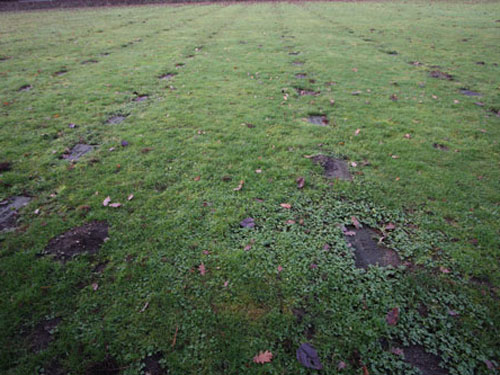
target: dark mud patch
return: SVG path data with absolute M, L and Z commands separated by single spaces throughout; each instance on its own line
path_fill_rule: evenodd
M 297 51 L 293 51 L 288 53 L 290 55 L 291 55 L 295 56 L 300 54 L 302 52 Z
M 460 93 L 467 96 L 482 96 L 482 94 L 466 89 L 462 89 L 461 88 Z
M 429 73 L 429 75 L 430 77 L 440 79 L 451 81 L 454 79 L 453 76 L 447 73 L 438 70 L 434 70 Z
M 92 59 L 88 59 L 90 60 L 85 60 L 81 62 L 82 65 L 93 64 L 98 63 L 98 60 Z
M 10 171 L 11 169 L 11 162 L 0 162 L 0 173 L 3 172 Z
M 163 74 L 159 76 L 159 79 L 164 80 L 169 80 L 173 78 L 178 74 L 176 73 L 169 72 L 164 74 Z
M 317 155 L 312 158 L 313 162 L 320 165 L 324 170 L 324 177 L 332 179 L 335 178 L 337 179 L 351 181 L 352 177 L 349 171 L 347 164 L 344 160 L 332 158 L 325 155 Z
M 159 362 L 163 359 L 163 355 L 160 353 L 156 353 L 156 354 L 146 357 L 143 362 L 144 364 L 144 373 L 150 375 L 163 375 L 167 373 L 167 371 L 163 369 L 163 368 Z
M 327 116 L 323 115 L 310 115 L 307 119 L 307 120 L 309 123 L 321 126 L 328 126 L 329 122 Z
M 21 92 L 25 92 L 29 91 L 34 87 L 31 85 L 26 84 L 28 85 L 24 85 L 20 87 L 19 87 L 18 91 Z
M 107 356 L 103 361 L 96 363 L 90 365 L 85 372 L 85 375 L 116 375 L 120 374 L 121 369 L 117 361 L 112 357 Z
M 53 360 L 48 364 L 43 366 L 45 371 L 44 374 L 49 375 L 66 375 L 67 373 L 57 359 L 54 360 Z
M 140 95 L 136 96 L 133 100 L 135 102 L 142 102 L 147 100 L 148 99 L 148 95 Z
M 84 253 L 89 254 L 94 254 L 98 252 L 101 246 L 108 237 L 109 224 L 105 221 L 94 221 L 74 228 L 50 240 L 42 255 L 46 255 L 53 256 L 54 259 L 64 263 L 76 256 Z
M 347 242 L 354 251 L 355 261 L 355 267 L 366 269 L 371 265 L 383 267 L 391 266 L 396 267 L 401 264 L 401 260 L 396 252 L 378 243 L 377 238 L 379 237 L 373 229 L 366 227 L 357 229 L 353 226 L 348 226 L 344 232 L 344 236 Z
M 28 339 L 30 348 L 33 352 L 37 353 L 48 348 L 49 344 L 53 341 L 54 337 L 54 331 L 59 324 L 63 320 L 60 318 L 55 318 L 47 320 L 41 322 L 36 325 L 32 332 L 28 335 Z
M 403 349 L 404 355 L 404 360 L 420 370 L 423 375 L 448 375 L 449 373 L 447 370 L 440 367 L 441 358 L 439 356 L 426 352 L 422 346 L 418 345 L 414 345 Z
M 54 75 L 55 76 L 60 76 L 64 75 L 69 71 L 66 69 L 62 69 L 60 70 L 55 72 Z
M 318 96 L 320 93 L 320 91 L 315 91 L 307 89 L 299 88 L 295 88 L 295 89 L 300 96 Z
M 443 151 L 449 151 L 449 149 L 446 145 L 435 143 L 434 142 L 433 147 L 436 149 Z
M 66 160 L 73 161 L 78 161 L 81 157 L 90 152 L 93 150 L 95 146 L 93 146 L 86 144 L 76 144 L 72 149 L 68 149 L 62 154 L 62 158 Z
M 125 120 L 127 116 L 128 115 L 124 115 L 118 114 L 119 115 L 114 115 L 108 118 L 107 123 L 115 125 L 115 124 L 119 124 Z
M 304 79 L 308 76 L 307 75 L 306 73 L 297 73 L 296 75 L 295 73 L 295 78 L 300 79 Z
M 292 65 L 297 66 L 303 66 L 304 64 L 304 62 L 302 61 L 296 61 L 292 62 Z
M 0 232 L 9 231 L 15 229 L 18 215 L 18 210 L 23 207 L 27 205 L 31 199 L 30 197 L 22 196 L 14 196 L 0 202 Z

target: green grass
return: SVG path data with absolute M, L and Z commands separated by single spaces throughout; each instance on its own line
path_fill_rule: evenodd
M 144 357 L 160 351 L 169 374 L 313 374 L 298 363 L 294 351 L 305 341 L 317 348 L 326 374 L 336 374 L 339 360 L 347 364 L 344 374 L 361 374 L 363 364 L 371 374 L 414 374 L 418 372 L 382 344 L 404 347 L 416 343 L 439 355 L 450 374 L 489 374 L 485 359 L 500 365 L 500 310 L 498 305 L 500 229 L 500 119 L 490 109 L 500 110 L 500 5 L 496 3 L 418 3 L 280 3 L 168 7 L 157 6 L 0 14 L 0 57 L 11 57 L 0 62 L 0 162 L 10 161 L 13 169 L 0 175 L 0 199 L 25 194 L 33 199 L 20 213 L 17 231 L 0 234 L 0 372 L 7 374 L 42 374 L 54 359 L 71 374 L 87 374 L 93 364 L 113 356 L 123 374 L 142 374 Z M 397 226 L 383 241 L 411 265 L 397 269 L 357 269 L 338 225 L 351 223 L 351 216 L 376 229 L 391 221 Z M 94 257 L 82 255 L 64 265 L 39 255 L 54 236 L 95 219 L 110 223 L 109 239 Z M 320 167 L 304 156 L 323 153 L 356 162 L 353 182 L 325 180 Z M 57 316 L 62 319 L 47 350 L 31 352 L 29 333 L 40 321 Z M 99 146 L 71 167 L 60 155 L 80 141 Z M 318 127 L 302 120 L 313 112 L 328 115 L 329 127 Z M 266 349 L 275 354 L 271 364 L 253 364 L 252 357 Z M 401 310 L 397 326 L 386 325 L 385 316 L 394 306 Z M 454 76 L 453 82 L 429 77 L 429 71 L 438 69 Z M 321 91 L 321 95 L 298 97 L 296 86 Z M 110 125 L 105 122 L 113 114 L 129 115 L 122 124 Z M 240 229 L 240 220 L 255 217 L 256 229 Z M 106 195 L 124 205 L 116 209 L 101 205 Z M 482 93 L 480 98 L 461 95 L 461 87 Z M 166 72 L 178 73 L 170 82 L 157 79 Z M 146 101 L 134 103 L 135 92 L 150 95 Z M 103 273 L 93 272 L 97 263 L 108 262 Z M 298 190 L 295 179 L 305 177 L 306 188 Z M 299 323 L 293 312 L 298 308 L 306 313 Z M 427 318 L 417 313 L 418 306 L 427 306 Z M 203 277 L 197 270 L 202 262 L 208 271 Z M 449 147 L 448 152 L 433 147 L 434 142 Z M 308 73 L 306 81 L 294 78 L 300 72 Z M 33 85 L 31 91 L 17 91 L 25 84 Z M 284 202 L 292 204 L 290 211 L 279 206 Z M 291 65 L 294 60 L 305 61 L 304 66 Z M 233 191 L 243 179 L 243 189 Z M 80 64 L 92 58 L 98 63 Z

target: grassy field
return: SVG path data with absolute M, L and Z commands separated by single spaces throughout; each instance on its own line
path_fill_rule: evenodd
M 496 3 L 278 3 L 189 6 L 151 6 L 0 14 L 0 206 L 4 229 L 0 234 L 0 372 L 4 374 L 365 374 L 499 374 L 500 361 L 499 255 L 500 237 L 500 4 Z M 304 342 L 314 346 L 319 358 L 309 358 L 320 371 L 307 368 L 297 360 L 297 350 Z M 335 161 L 348 169 L 353 179 L 326 178 L 323 171 Z M 360 268 L 364 250 L 367 257 L 382 253 L 398 261 Z M 253 358 L 261 351 L 273 352 L 270 363 L 254 363 Z M 77 160 L 70 154 L 76 145 L 90 151 Z M 313 115 L 322 116 L 316 125 L 307 121 Z

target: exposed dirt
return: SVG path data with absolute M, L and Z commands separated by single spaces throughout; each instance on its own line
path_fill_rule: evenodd
M 448 80 L 450 81 L 454 79 L 453 76 L 447 73 L 439 71 L 440 70 L 434 70 L 429 73 L 430 77 L 439 79 Z
M 32 332 L 28 334 L 28 338 L 30 349 L 34 352 L 39 352 L 46 349 L 53 340 L 53 330 L 59 325 L 62 320 L 61 318 L 54 318 L 47 320 L 43 321 L 36 325 Z
M 0 162 L 0 173 L 3 172 L 10 171 L 11 169 L 11 162 L 7 162 L 9 161 L 5 162 Z
M 67 73 L 69 71 L 65 69 L 62 69 L 54 73 L 55 76 L 61 76 Z
M 177 74 L 178 73 L 173 73 L 170 72 L 166 73 L 160 76 L 159 79 L 165 80 L 169 80 L 176 76 Z
M 324 115 L 310 115 L 307 119 L 308 122 L 317 125 L 322 126 L 326 126 L 330 123 L 329 122 L 328 118 Z
M 50 240 L 48 245 L 41 254 L 53 256 L 54 259 L 64 263 L 72 259 L 73 257 L 83 253 L 94 254 L 98 252 L 101 246 L 108 237 L 108 232 L 109 226 L 107 222 L 103 221 L 94 221 L 74 228 Z
M 449 151 L 449 149 L 446 145 L 435 143 L 434 142 L 433 147 L 436 149 L 443 151 Z
M 7 231 L 15 229 L 17 220 L 18 210 L 23 207 L 27 205 L 31 199 L 30 197 L 22 196 L 14 196 L 0 202 L 0 232 Z
M 116 360 L 112 357 L 108 357 L 101 362 L 95 363 L 88 367 L 85 373 L 87 375 L 118 375 L 120 372 L 120 367 Z
M 30 85 L 24 85 L 22 86 L 17 90 L 21 92 L 26 92 L 31 90 L 33 87 Z
M 403 349 L 404 355 L 404 360 L 421 371 L 422 375 L 446 375 L 450 373 L 447 370 L 440 367 L 439 364 L 441 360 L 440 357 L 430 353 L 427 353 L 422 346 L 418 345 L 414 345 Z
M 160 364 L 160 362 L 163 358 L 163 355 L 160 353 L 156 353 L 156 354 L 149 356 L 144 359 L 144 374 L 147 375 L 163 375 L 167 373 Z
M 462 89 L 461 88 L 460 93 L 467 96 L 483 96 L 480 93 L 476 92 L 466 89 Z
M 148 95 L 140 95 L 135 98 L 134 99 L 135 102 L 142 102 L 147 100 L 148 99 Z
M 377 233 L 372 229 L 368 227 L 364 227 L 357 229 L 353 226 L 348 226 L 347 230 L 344 234 L 346 241 L 350 244 L 354 251 L 355 261 L 355 266 L 358 268 L 368 269 L 369 265 L 374 265 L 383 267 L 392 266 L 396 267 L 402 263 L 397 253 L 393 250 L 389 249 L 382 245 L 378 244 L 377 237 Z
M 44 374 L 49 375 L 63 375 L 67 374 L 67 373 L 58 361 L 55 359 L 56 360 L 52 360 L 49 364 L 43 366 L 45 371 Z
M 320 94 L 320 91 L 316 91 L 305 89 L 299 88 L 295 88 L 295 89 L 300 96 L 316 96 Z
M 327 178 L 334 178 L 338 179 L 351 181 L 352 177 L 349 171 L 347 164 L 344 160 L 339 159 L 335 159 L 324 155 L 317 155 L 312 158 L 312 162 L 319 164 L 323 167 L 324 171 L 324 176 Z
M 119 115 L 114 115 L 108 118 L 107 123 L 110 124 L 119 124 L 125 120 L 127 116 L 126 115 L 122 115 L 118 114 Z
M 62 158 L 71 161 L 78 161 L 81 157 L 90 152 L 94 149 L 94 146 L 89 145 L 85 144 L 76 144 L 71 150 L 67 150 L 62 154 Z

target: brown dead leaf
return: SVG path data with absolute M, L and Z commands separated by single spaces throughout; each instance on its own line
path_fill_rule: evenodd
M 292 205 L 291 207 L 291 204 L 286 203 L 282 203 L 279 205 L 283 208 L 287 209 L 291 209 Z
M 110 196 L 107 196 L 102 203 L 104 207 L 105 206 L 108 206 L 111 200 Z
M 196 176 L 193 180 L 195 181 L 199 181 L 201 177 L 202 176 Z
M 240 191 L 243 187 L 244 183 L 244 180 L 240 180 L 240 182 L 238 186 L 239 187 L 237 187 L 232 190 L 236 191 Z
M 304 187 L 305 183 L 305 179 L 302 177 L 300 177 L 296 179 L 297 186 L 300 190 L 301 189 Z
M 206 269 L 204 263 L 201 263 L 198 268 L 200 275 L 204 276 L 206 273 Z
M 265 352 L 260 352 L 253 358 L 253 362 L 258 364 L 262 364 L 271 362 L 273 355 L 270 351 L 266 350 Z
M 358 220 L 355 216 L 351 216 L 351 220 L 353 225 L 354 225 L 356 229 L 360 229 L 360 224 Z

